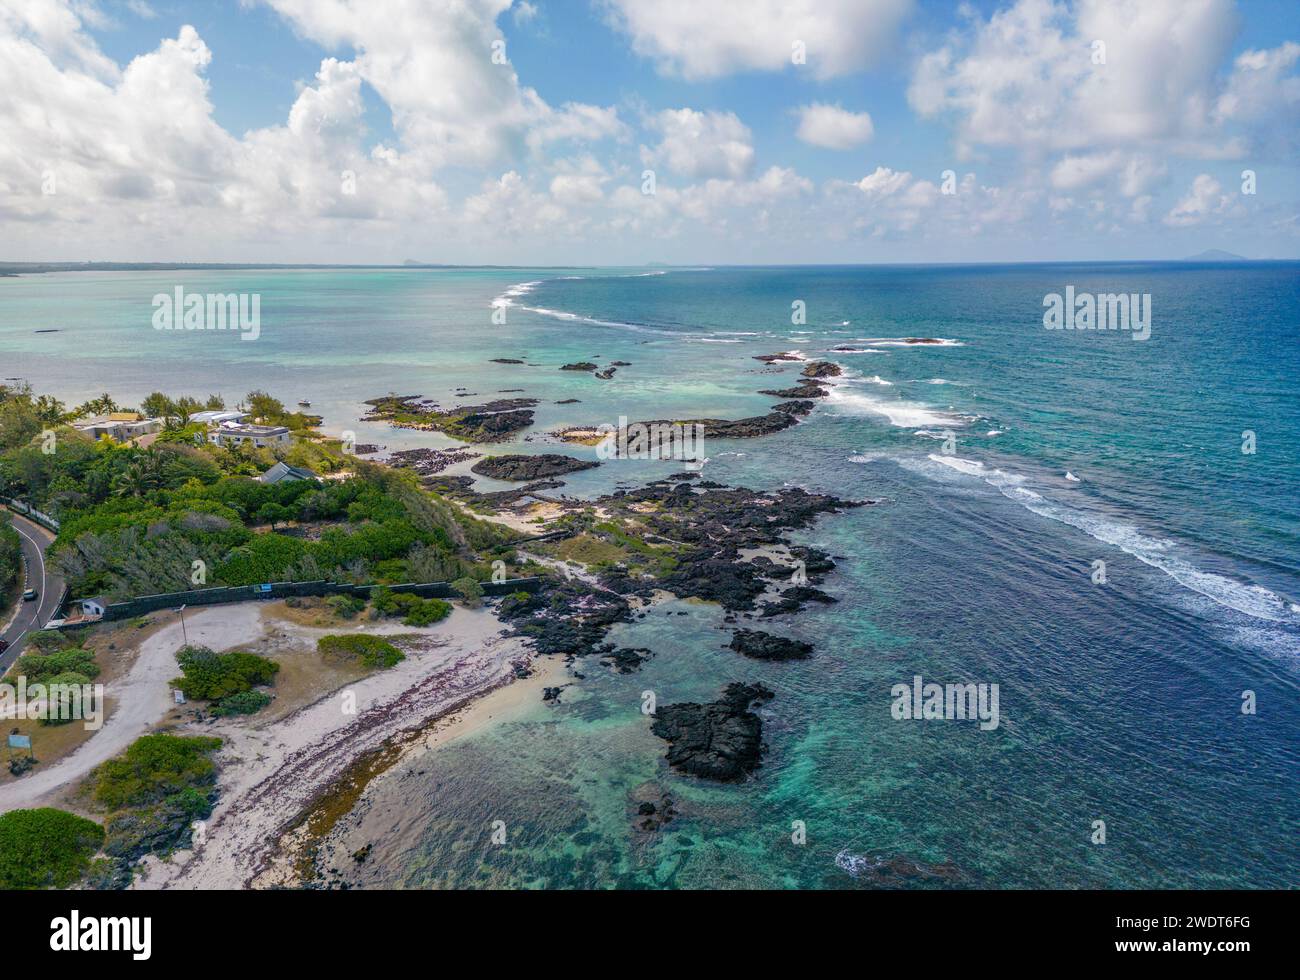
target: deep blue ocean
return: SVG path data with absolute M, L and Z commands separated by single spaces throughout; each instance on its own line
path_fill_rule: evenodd
M 562 425 L 647 418 L 760 415 L 775 400 L 756 391 L 794 384 L 799 364 L 766 366 L 752 357 L 787 349 L 840 364 L 846 372 L 806 422 L 772 437 L 708 444 L 707 478 L 755 487 L 793 485 L 882 503 L 827 518 L 797 538 L 838 556 L 824 587 L 841 601 L 763 626 L 814 642 L 810 661 L 764 665 L 729 651 L 717 607 L 674 602 L 610 637 L 656 653 L 639 673 L 623 676 L 589 663 L 559 704 L 453 742 L 383 786 L 373 809 L 392 815 L 391 832 L 357 883 L 405 886 L 870 887 L 881 859 L 954 864 L 968 884 L 997 887 L 1296 887 L 1300 873 L 1300 263 L 1130 263 L 943 267 L 352 270 L 78 273 L 0 279 L 0 373 L 73 401 L 107 390 L 128 402 L 153 390 L 228 397 L 264 387 L 289 402 L 309 397 L 330 429 L 393 447 L 449 444 L 443 437 L 359 424 L 363 400 L 390 391 L 474 402 L 512 388 L 542 399 L 536 425 L 506 451 L 560 451 L 543 434 Z M 741 785 L 714 786 L 671 773 L 639 707 L 647 689 L 662 703 L 712 699 L 732 680 L 763 680 L 778 696 L 762 709 L 768 751 L 761 769 Z M 152 331 L 150 297 L 180 283 L 190 290 L 261 294 L 262 337 Z M 927 681 L 999 684 L 1001 725 L 988 732 L 965 720 L 895 721 L 889 689 L 920 674 Z M 1043 297 L 1072 285 L 1077 292 L 1151 294 L 1152 332 L 1044 330 Z M 671 463 L 614 461 L 571 477 L 566 491 L 584 497 L 666 473 Z M 683 814 L 653 836 L 634 829 L 635 802 L 666 791 Z M 573 359 L 630 361 L 608 382 L 556 368 Z M 498 818 L 512 828 L 509 847 L 487 848 L 484 828 Z M 491 357 L 521 357 L 524 366 L 491 365 Z M 795 821 L 806 826 L 806 843 L 791 842 Z

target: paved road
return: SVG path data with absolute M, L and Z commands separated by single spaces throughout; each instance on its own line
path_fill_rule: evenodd
M 18 515 L 0 508 L 0 519 L 7 517 L 20 536 L 26 567 L 26 588 L 36 588 L 39 593 L 38 600 L 24 603 L 20 598 L 17 617 L 0 635 L 11 644 L 0 657 L 0 676 L 15 662 L 24 647 L 26 634 L 34 629 L 39 629 L 55 615 L 64 590 L 64 582 L 45 561 L 44 551 L 54 539 L 54 534 L 41 526 Z

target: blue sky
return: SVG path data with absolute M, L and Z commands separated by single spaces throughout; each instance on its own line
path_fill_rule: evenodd
M 1015 0 L 959 4 L 902 0 L 749 0 L 665 0 L 649 7 L 631 0 L 423 0 L 246 0 L 242 3 L 91 0 L 6 0 L 0 7 L 0 122 L 15 138 L 0 154 L 0 225 L 12 259 L 84 256 L 162 260 L 553 263 L 973 261 L 1177 257 L 1215 247 L 1263 258 L 1300 256 L 1296 152 L 1300 102 L 1300 19 L 1295 2 L 1210 0 Z M 802 39 L 809 56 L 793 65 L 791 43 Z M 490 46 L 503 39 L 505 63 L 493 64 Z M 656 174 L 656 194 L 642 194 L 646 170 Z

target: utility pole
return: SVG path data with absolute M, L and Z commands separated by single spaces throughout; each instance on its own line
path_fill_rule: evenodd
M 186 607 L 187 606 L 183 605 L 178 609 L 183 632 L 183 642 L 185 646 L 188 646 L 188 641 L 186 628 L 183 614 Z

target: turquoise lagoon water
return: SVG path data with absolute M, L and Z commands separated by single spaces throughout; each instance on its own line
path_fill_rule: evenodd
M 384 783 L 370 809 L 391 818 L 357 884 L 397 886 L 870 887 L 861 865 L 883 857 L 955 862 L 969 884 L 997 887 L 1293 887 L 1300 878 L 1300 465 L 1300 266 L 1290 263 L 1211 265 L 1181 263 L 867 268 L 320 270 L 55 274 L 0 280 L 0 372 L 74 402 L 106 390 L 129 402 L 155 389 L 237 398 L 254 387 L 313 404 L 329 428 L 392 447 L 450 445 L 443 437 L 358 423 L 364 399 L 395 390 L 445 403 L 486 400 L 512 388 L 539 399 L 537 424 L 509 449 L 552 450 L 543 433 L 559 426 L 644 418 L 757 415 L 774 401 L 755 390 L 792 384 L 798 365 L 768 368 L 752 355 L 793 349 L 840 362 L 847 374 L 803 425 L 760 440 L 709 443 L 708 478 L 762 488 L 787 484 L 884 502 L 827 519 L 797 537 L 839 558 L 825 587 L 842 601 L 765 626 L 816 643 L 812 660 L 764 665 L 732 654 L 716 607 L 673 602 L 611 637 L 656 653 L 639 673 L 623 676 L 589 662 L 561 702 L 455 742 Z M 768 753 L 756 775 L 740 785 L 714 786 L 668 772 L 639 705 L 647 689 L 662 703 L 713 698 L 729 680 L 761 680 L 778 693 L 762 712 Z M 151 330 L 151 297 L 179 285 L 193 291 L 261 294 L 261 338 Z M 964 721 L 895 722 L 889 689 L 919 674 L 931 681 L 999 683 L 1001 726 L 991 732 Z M 1152 337 L 1043 330 L 1042 299 L 1065 290 L 1152 294 Z M 620 461 L 569 478 L 568 493 L 588 496 L 666 473 L 667 464 Z M 683 814 L 654 836 L 633 829 L 637 801 L 668 791 Z M 556 368 L 576 359 L 632 361 L 607 382 Z M 492 820 L 507 822 L 507 846 L 489 845 Z M 946 345 L 900 346 L 904 337 L 941 337 Z M 1257 714 L 1241 713 L 1243 691 L 1255 692 Z M 1106 844 L 1091 843 L 1095 820 L 1106 821 Z M 1095 560 L 1106 562 L 1107 584 L 1092 584 Z M 791 843 L 792 822 L 806 825 L 806 844 Z M 793 302 L 806 304 L 806 323 L 791 323 Z M 525 366 L 491 365 L 491 357 L 523 357 Z M 1256 452 L 1242 453 L 1244 431 L 1255 433 Z

